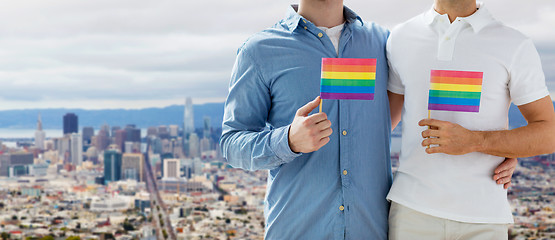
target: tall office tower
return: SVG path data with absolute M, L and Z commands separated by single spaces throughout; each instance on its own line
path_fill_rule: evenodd
M 125 153 L 133 153 L 133 142 L 126 141 L 125 143 L 124 141 L 124 145 Z
M 134 125 L 129 125 L 124 129 L 126 133 L 126 141 L 133 142 L 141 142 L 141 130 L 137 128 L 134 127 Z
M 70 163 L 71 161 L 70 157 L 69 159 L 71 148 L 71 138 L 67 135 L 64 136 L 58 140 L 58 144 L 57 149 L 61 158 L 63 159 L 63 164 Z
M 200 140 L 200 153 L 203 153 L 212 150 L 212 148 L 211 139 L 208 138 L 204 138 Z
M 94 137 L 94 128 L 92 127 L 83 127 L 82 132 L 82 137 L 85 144 L 91 144 L 91 139 L 93 135 Z
M 63 132 L 65 136 L 65 134 L 78 133 L 78 116 L 73 113 L 68 113 L 64 115 L 63 120 Z
M 125 152 L 125 148 L 124 143 L 126 140 L 126 131 L 124 130 L 116 130 L 115 134 L 114 135 L 115 137 L 114 144 L 116 144 L 121 152 Z
M 179 126 L 175 125 L 169 125 L 169 129 L 170 137 L 176 137 L 178 136 Z
M 106 132 L 109 136 L 110 132 L 110 126 L 108 124 L 104 124 L 100 127 L 99 131 L 102 130 L 106 131 Z
M 195 131 L 194 122 L 193 106 L 192 99 L 189 97 L 186 98 L 184 113 L 184 137 L 188 137 L 186 136 L 191 133 Z
M 148 127 L 147 132 L 147 137 L 152 136 L 157 136 L 158 132 L 157 128 L 155 127 Z
M 45 148 L 45 133 L 42 128 L 42 122 L 40 112 L 38 115 L 37 125 L 37 129 L 35 132 L 35 146 L 40 150 L 44 150 Z
M 70 153 L 71 159 L 71 163 L 76 166 L 80 166 L 82 164 L 83 160 L 83 142 L 82 137 L 81 135 L 77 133 L 73 133 L 72 135 L 71 133 L 71 149 Z
M 189 157 L 192 158 L 198 157 L 200 156 L 199 149 L 200 151 L 200 146 L 199 138 L 197 134 L 193 132 L 189 136 Z
M 111 135 L 109 136 L 114 137 L 115 137 L 117 131 L 122 129 L 118 126 L 113 126 L 111 129 Z
M 203 120 L 203 138 L 211 138 L 211 123 L 210 125 L 211 120 L 209 116 L 205 116 Z
M 117 150 L 108 150 L 104 152 L 104 179 L 106 184 L 110 182 L 117 181 L 121 179 L 122 154 Z
M 139 182 L 143 182 L 145 173 L 144 164 L 144 158 L 143 154 L 139 153 L 124 153 L 122 157 L 121 173 L 122 179 L 131 179 L 135 180 Z
M 104 150 L 108 147 L 110 143 L 110 139 L 108 135 L 108 131 L 104 129 L 102 129 L 98 131 L 98 135 L 96 137 L 96 143 L 95 145 L 99 151 L 103 151 Z
M 180 177 L 180 160 L 178 159 L 166 159 L 164 160 L 163 173 L 163 178 L 168 179 L 168 178 L 173 179 L 175 179 Z

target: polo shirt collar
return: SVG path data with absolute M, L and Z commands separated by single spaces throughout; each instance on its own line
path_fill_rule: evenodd
M 310 21 L 306 19 L 297 13 L 298 8 L 298 4 L 292 4 L 288 9 L 286 14 L 285 21 L 286 25 L 289 27 L 289 31 L 294 31 L 299 25 L 301 21 L 305 22 L 309 22 Z M 344 6 L 344 16 L 346 20 L 347 23 L 353 23 L 357 21 L 358 19 L 362 25 L 364 24 L 360 16 L 359 16 L 353 11 L 347 7 Z
M 490 24 L 495 20 L 482 2 L 477 2 L 477 6 L 478 10 L 470 16 L 462 18 L 457 18 L 464 21 L 468 23 L 472 27 L 475 34 L 485 27 Z M 435 21 L 435 20 L 444 16 L 435 11 L 434 6 L 432 6 L 431 9 L 424 13 L 424 22 L 428 25 L 432 25 Z

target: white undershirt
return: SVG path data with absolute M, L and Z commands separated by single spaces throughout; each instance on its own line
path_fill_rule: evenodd
M 339 54 L 339 40 L 343 29 L 344 23 L 341 24 L 331 28 L 323 27 L 317 27 L 321 30 L 328 36 L 332 43 L 335 49 L 337 54 Z

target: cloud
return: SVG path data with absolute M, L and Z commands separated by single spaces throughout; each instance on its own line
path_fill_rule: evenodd
M 223 101 L 226 97 L 230 72 L 234 62 L 237 48 L 251 35 L 272 25 L 285 15 L 289 2 L 244 0 L 229 1 L 117 0 L 76 1 L 68 0 L 28 0 L 24 1 L 7 1 L 0 10 L 0 47 L 0 109 L 74 107 L 98 109 L 103 108 L 127 108 L 158 107 L 174 104 L 181 104 L 186 96 L 192 96 L 198 102 Z M 491 0 L 485 3 L 497 18 L 529 35 L 536 41 L 548 79 L 555 81 L 555 49 L 551 46 L 555 39 L 554 31 L 548 31 L 554 24 L 555 11 L 550 0 L 537 0 L 532 4 L 515 0 Z M 390 28 L 428 9 L 433 0 L 417 0 L 411 1 L 345 0 L 345 4 L 355 10 L 364 20 L 377 22 Z M 519 9 L 517 17 L 513 9 Z

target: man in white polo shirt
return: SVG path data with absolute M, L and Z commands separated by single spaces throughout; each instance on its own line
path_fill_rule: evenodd
M 555 150 L 555 115 L 537 52 L 531 40 L 515 30 L 506 26 L 494 19 L 481 3 L 471 0 L 436 0 L 432 9 L 400 25 L 393 30 L 388 41 L 387 50 L 390 67 L 389 91 L 393 126 L 402 118 L 403 131 L 400 165 L 388 196 L 392 203 L 389 220 L 389 239 L 507 239 L 507 227 L 513 220 L 505 189 L 491 180 L 491 171 L 507 157 L 523 157 L 551 153 Z M 517 105 L 528 122 L 524 127 L 508 130 L 508 110 L 511 102 Z

